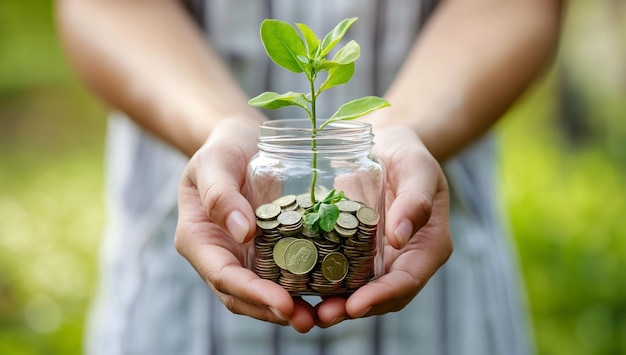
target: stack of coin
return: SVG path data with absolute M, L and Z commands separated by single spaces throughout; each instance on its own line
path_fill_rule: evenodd
M 287 270 L 281 268 L 280 273 L 280 277 L 278 283 L 287 291 L 291 293 L 298 294 L 305 294 L 309 292 L 308 284 L 310 280 L 309 275 L 300 275 L 294 274 Z
M 356 201 L 344 200 L 337 203 L 340 213 L 333 232 L 311 231 L 303 223 L 304 210 L 312 205 L 309 194 L 282 196 L 272 202 L 258 207 L 256 213 L 259 232 L 255 241 L 255 271 L 261 277 L 276 282 L 292 294 L 317 294 L 322 295 L 351 293 L 372 279 L 374 271 L 374 261 L 377 251 L 377 229 L 379 217 L 375 210 Z
M 340 287 L 341 289 L 343 279 L 339 280 L 336 279 L 330 280 L 324 276 L 323 269 L 323 262 L 329 254 L 338 253 L 341 251 L 341 244 L 333 242 L 327 239 L 327 238 L 317 237 L 311 239 L 317 248 L 318 252 L 318 262 L 312 273 L 311 278 L 310 286 L 312 290 L 321 294 L 340 293 Z
M 280 206 L 281 210 L 284 211 L 292 211 L 297 210 L 299 206 L 296 200 L 298 196 L 292 195 L 286 195 L 280 197 L 272 202 L 272 203 L 277 205 Z
M 295 211 L 284 211 L 279 214 L 277 218 L 279 224 L 278 230 L 282 236 L 294 236 L 299 235 L 301 231 L 303 226 L 302 213 L 294 210 Z
M 281 251 L 277 251 L 275 258 L 281 260 L 281 264 L 285 266 L 281 268 L 281 274 L 279 282 L 285 289 L 291 292 L 303 292 L 308 291 L 308 284 L 310 280 L 309 274 L 314 268 L 317 263 L 318 255 L 318 251 L 314 243 L 307 239 L 296 238 L 292 241 L 288 241 L 281 257 Z
M 364 285 L 371 280 L 374 275 L 374 262 L 377 251 L 377 246 L 376 239 L 379 216 L 375 210 L 366 206 L 362 206 L 357 210 L 356 215 L 358 222 L 358 231 L 355 238 L 346 239 L 343 246 L 343 254 L 349 259 L 349 271 L 344 282 L 345 286 L 349 289 L 355 289 Z
M 304 193 L 306 194 L 301 194 L 296 196 L 296 201 L 299 207 L 303 209 L 307 209 L 313 206 L 313 204 L 311 201 L 311 197 L 309 193 Z
M 280 275 L 280 269 L 273 259 L 273 250 L 276 243 L 283 237 L 278 230 L 280 224 L 276 218 L 281 212 L 280 206 L 272 204 L 266 204 L 258 207 L 255 212 L 257 219 L 257 227 L 261 230 L 261 234 L 256 236 L 254 244 L 256 253 L 255 262 L 255 272 L 262 278 L 274 281 L 277 281 Z
M 347 258 L 341 252 L 331 252 L 324 257 L 313 272 L 312 276 L 312 280 L 310 284 L 312 290 L 322 294 L 344 293 L 348 291 L 343 285 L 343 282 L 348 273 L 349 265 Z

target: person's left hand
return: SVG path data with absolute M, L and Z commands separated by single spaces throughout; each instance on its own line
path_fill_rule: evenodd
M 183 175 L 179 191 L 179 213 L 175 239 L 175 245 L 180 254 L 185 257 L 229 311 L 257 319 L 283 325 L 289 325 L 299 332 L 308 332 L 314 325 L 314 308 L 299 297 L 293 297 L 279 285 L 271 281 L 262 279 L 246 266 L 247 244 L 253 237 L 256 226 L 254 212 L 244 193 L 247 163 L 257 150 L 256 143 L 257 127 L 234 120 L 225 120 L 215 126 L 213 133 L 191 159 Z
M 398 311 L 405 307 L 418 293 L 430 278 L 447 260 L 451 254 L 453 248 L 449 223 L 449 194 L 446 179 L 439 164 L 412 130 L 407 127 L 395 126 L 376 132 L 376 141 L 375 152 L 385 165 L 387 178 L 385 234 L 386 238 L 384 251 L 385 271 L 383 276 L 359 289 L 348 298 L 338 297 L 328 297 L 316 306 L 316 324 L 321 327 L 328 327 L 350 318 L 358 318 Z

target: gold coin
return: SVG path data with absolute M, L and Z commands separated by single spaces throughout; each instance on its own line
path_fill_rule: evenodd
M 290 244 L 286 248 L 284 257 L 286 265 L 286 269 L 292 273 L 298 275 L 308 274 L 315 266 L 317 261 L 318 253 L 314 243 L 307 239 L 298 239 Z
M 379 220 L 379 214 L 373 209 L 369 207 L 365 206 L 360 208 L 357 212 L 357 217 L 359 222 L 367 226 L 375 226 L 378 224 Z
M 349 266 L 348 260 L 343 254 L 336 252 L 328 254 L 323 260 L 321 266 L 323 275 L 329 282 L 339 282 L 343 280 L 346 276 L 348 272 Z
M 273 259 L 276 265 L 282 269 L 286 269 L 287 267 L 285 260 L 285 250 L 290 244 L 296 240 L 296 238 L 288 237 L 280 240 L 276 243 L 273 249 Z

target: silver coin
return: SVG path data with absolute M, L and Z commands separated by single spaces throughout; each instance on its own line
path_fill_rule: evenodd
M 297 203 L 301 208 L 305 209 L 309 208 L 313 206 L 313 204 L 311 200 L 311 195 L 308 193 L 303 194 L 297 195 L 296 199 Z
M 267 220 L 257 219 L 256 223 L 258 227 L 264 230 L 272 230 L 278 227 L 281 224 L 275 219 L 271 219 Z
M 278 198 L 271 203 L 278 205 L 282 208 L 284 208 L 290 206 L 296 203 L 296 196 L 294 195 L 286 195 Z
M 275 204 L 270 203 L 268 204 L 259 205 L 255 211 L 256 216 L 260 219 L 264 220 L 268 220 L 276 218 L 281 212 L 281 207 Z
M 350 200 L 342 200 L 336 203 L 336 204 L 340 211 L 342 212 L 355 213 L 361 208 L 361 204 L 358 202 Z
M 356 229 L 359 225 L 359 220 L 353 215 L 349 213 L 345 212 L 340 212 L 337 221 L 336 220 L 337 225 L 344 229 L 349 230 L 356 230 Z
M 291 226 L 296 225 L 302 221 L 302 214 L 296 211 L 287 211 L 280 213 L 277 218 L 280 223 L 285 226 Z

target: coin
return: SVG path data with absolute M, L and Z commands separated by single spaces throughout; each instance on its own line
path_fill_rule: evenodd
M 351 230 L 358 228 L 359 222 L 356 217 L 349 213 L 345 212 L 340 212 L 338 218 L 336 222 L 337 225 L 344 229 Z
M 367 226 L 375 226 L 378 224 L 379 220 L 379 215 L 374 209 L 370 207 L 365 206 L 360 208 L 357 212 L 357 217 L 359 222 Z
M 360 202 L 348 199 L 337 202 L 337 206 L 340 212 L 333 230 L 329 232 L 311 230 L 304 225 L 305 210 L 312 207 L 309 193 L 297 195 L 287 195 L 279 197 L 272 202 L 257 207 L 256 211 L 257 235 L 254 241 L 255 256 L 253 269 L 259 277 L 276 282 L 292 295 L 328 295 L 349 294 L 370 281 L 374 276 L 375 261 L 378 251 L 377 246 L 379 215 L 375 210 Z M 322 189 L 316 189 L 316 199 L 323 198 L 327 192 Z
M 321 268 L 323 276 L 330 282 L 339 282 L 343 280 L 346 276 L 348 272 L 349 264 L 347 258 L 343 254 L 336 252 L 328 254 L 323 260 Z
M 277 242 L 273 248 L 273 259 L 276 264 L 282 269 L 287 269 L 287 266 L 285 262 L 285 250 L 290 244 L 296 240 L 296 238 L 288 237 L 282 239 Z
M 311 195 L 308 193 L 303 194 L 297 195 L 296 200 L 298 205 L 304 209 L 305 209 L 309 208 L 313 206 L 313 203 L 311 201 Z
M 340 211 L 342 212 L 355 213 L 360 207 L 361 209 L 361 204 L 355 201 L 349 200 L 342 200 L 336 203 L 336 204 Z
M 298 275 L 291 272 L 287 270 L 281 269 L 280 272 L 280 276 L 278 282 L 283 288 L 289 292 L 294 293 L 304 293 L 309 291 L 308 284 L 310 280 L 309 276 L 305 274 L 303 275 Z
M 271 219 L 267 220 L 257 219 L 256 223 L 258 227 L 264 230 L 271 230 L 276 228 L 281 224 L 275 219 Z
M 314 243 L 307 239 L 297 239 L 297 240 L 289 244 L 285 251 L 285 255 L 286 269 L 294 274 L 301 275 L 308 273 L 314 268 L 317 261 L 318 254 Z
M 269 220 L 277 217 L 281 212 L 281 207 L 275 204 L 269 203 L 270 204 L 265 204 L 261 205 L 256 209 L 255 213 L 258 218 L 264 220 Z
M 286 195 L 278 198 L 271 203 L 278 205 L 282 208 L 285 208 L 292 205 L 296 203 L 296 196 L 294 195 Z
M 349 238 L 353 236 L 357 233 L 357 230 L 355 229 L 347 229 L 343 228 L 337 224 L 334 228 L 334 232 L 338 235 L 344 238 Z
M 285 211 L 287 212 L 283 212 L 278 215 L 278 221 L 283 225 L 287 226 L 291 226 L 296 225 L 302 221 L 302 214 L 296 211 Z
M 331 242 L 336 243 L 341 243 L 341 238 L 338 234 L 333 231 L 329 231 L 331 232 L 323 232 L 323 235 L 325 239 Z

